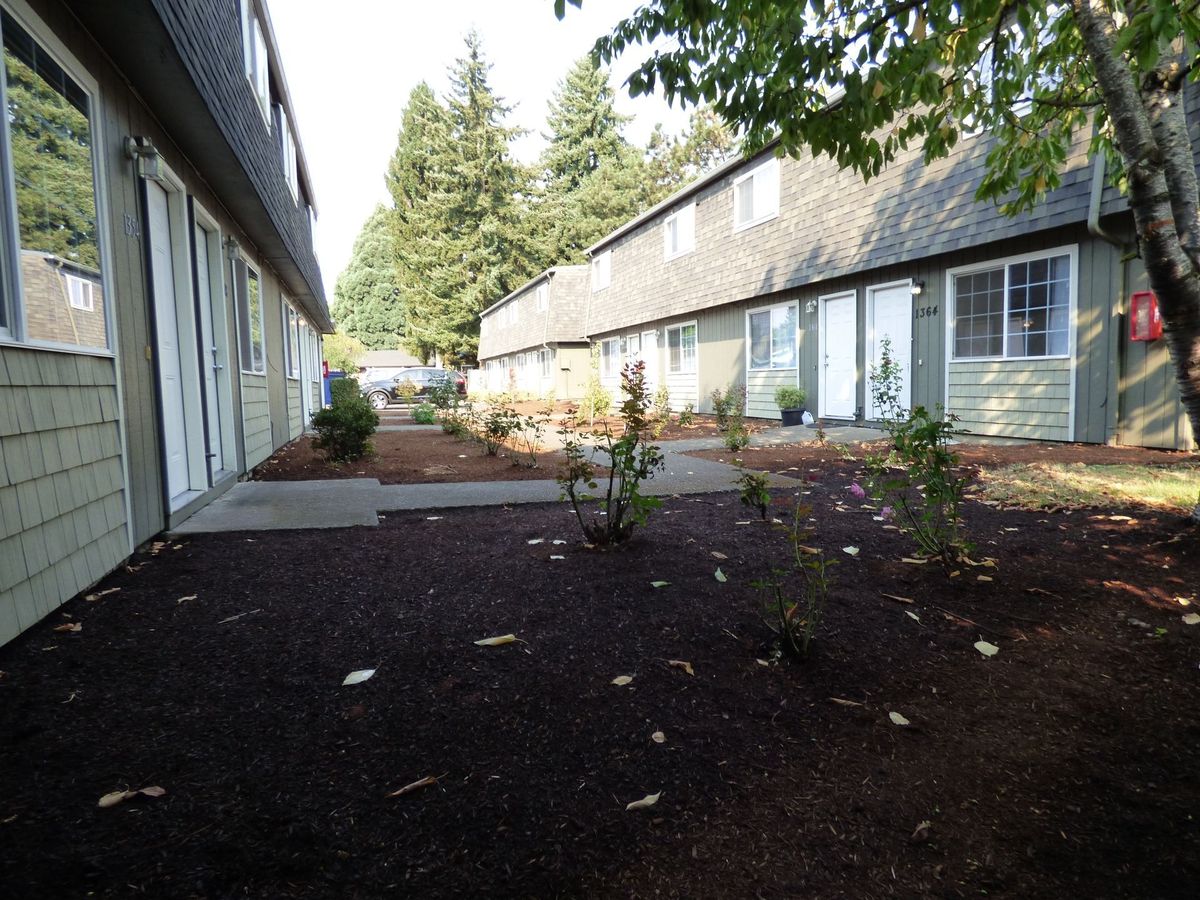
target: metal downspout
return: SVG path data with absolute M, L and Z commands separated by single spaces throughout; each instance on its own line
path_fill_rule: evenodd
M 1106 158 L 1102 151 L 1094 156 L 1087 222 L 1088 233 L 1122 250 L 1118 265 L 1117 292 L 1110 311 L 1107 348 L 1109 362 L 1105 408 L 1105 444 L 1116 445 L 1119 441 L 1120 405 L 1124 381 L 1125 360 L 1124 347 L 1121 337 L 1127 277 L 1127 263 L 1134 254 L 1127 254 L 1124 242 L 1104 229 L 1100 223 L 1100 211 L 1106 173 Z

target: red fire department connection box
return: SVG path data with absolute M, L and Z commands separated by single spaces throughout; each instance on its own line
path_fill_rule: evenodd
M 1130 341 L 1153 341 L 1162 337 L 1162 322 L 1156 295 L 1151 291 L 1140 291 L 1133 294 L 1131 298 L 1130 315 Z

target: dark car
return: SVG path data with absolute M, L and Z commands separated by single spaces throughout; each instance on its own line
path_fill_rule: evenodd
M 364 382 L 361 389 L 374 409 L 384 409 L 392 402 L 419 402 L 428 397 L 430 390 L 441 383 L 451 382 L 459 395 L 466 396 L 466 379 L 460 373 L 436 367 L 413 367 L 402 371 L 396 375 L 389 378 Z

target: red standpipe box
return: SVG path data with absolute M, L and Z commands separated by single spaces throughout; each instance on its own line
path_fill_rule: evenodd
M 1131 298 L 1130 315 L 1130 341 L 1153 341 L 1162 337 L 1162 322 L 1156 295 L 1151 291 L 1140 291 L 1133 294 Z

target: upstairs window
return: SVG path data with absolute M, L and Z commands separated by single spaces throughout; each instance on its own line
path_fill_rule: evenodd
M 252 0 L 242 0 L 241 5 L 244 63 L 245 73 L 254 93 L 265 123 L 270 127 L 271 113 L 268 54 L 262 27 L 254 10 Z
M 0 124 L 0 157 L 12 163 L 0 171 L 0 337 L 51 346 L 108 350 L 109 338 L 102 280 L 101 228 L 99 224 L 94 149 L 97 139 L 89 119 L 95 88 L 80 69 L 68 73 L 67 61 L 51 53 L 16 17 L 0 8 L 0 36 L 3 46 L 3 68 L 0 79 L 6 114 Z
M 685 325 L 675 326 L 667 329 L 668 364 L 669 372 L 674 373 L 696 373 L 696 359 L 697 331 L 695 322 Z
M 1069 253 L 1020 259 L 1002 264 L 991 264 L 952 274 L 954 332 L 953 359 L 1065 356 L 1069 353 L 1069 341 L 1073 259 Z
M 538 286 L 536 292 L 536 307 L 538 312 L 545 312 L 548 308 L 548 302 L 549 282 L 544 282 Z
M 603 290 L 609 287 L 611 282 L 611 250 L 607 250 L 592 259 L 592 292 Z
M 695 204 L 691 203 L 666 219 L 664 225 L 664 259 L 669 260 L 688 253 L 695 249 Z
M 235 262 L 237 312 L 238 317 L 239 341 L 242 371 L 249 374 L 265 374 L 265 347 L 260 283 L 258 273 L 242 260 Z
M 298 165 L 297 152 L 295 140 L 289 117 L 281 104 L 275 104 L 277 127 L 279 133 L 281 161 L 286 181 L 291 192 L 294 201 L 299 201 Z
M 776 217 L 779 211 L 779 159 L 771 157 L 734 181 L 734 231 L 747 228 Z
M 797 308 L 792 304 L 751 313 L 749 317 L 750 370 L 794 369 L 797 365 Z
M 505 317 L 507 325 L 512 326 L 517 324 L 518 320 L 518 303 L 516 298 L 505 307 Z

